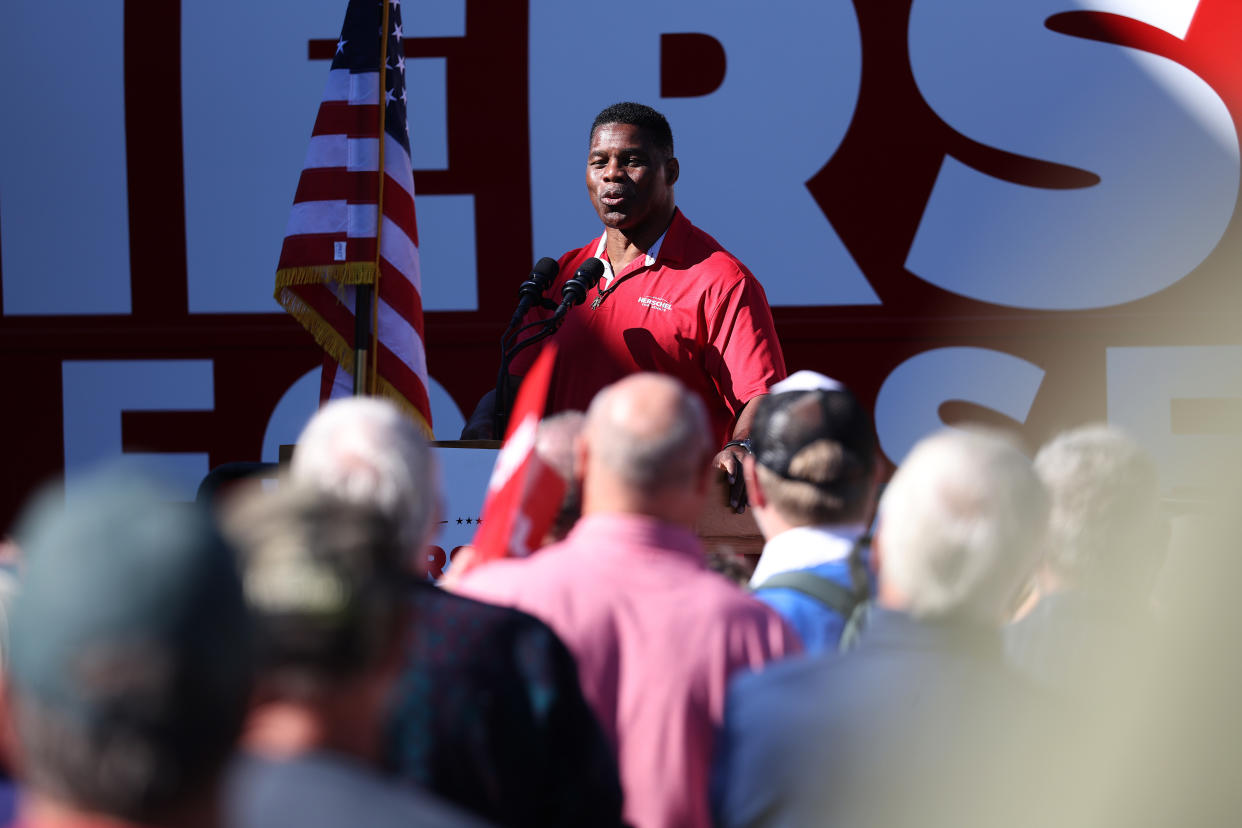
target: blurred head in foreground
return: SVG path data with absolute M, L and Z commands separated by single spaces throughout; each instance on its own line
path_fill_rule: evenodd
M 876 546 L 879 574 L 879 604 L 921 619 L 954 619 L 999 626 L 1008 617 L 1017 594 L 1036 566 L 1047 519 L 1048 498 L 1030 463 L 1013 442 L 996 432 L 980 430 L 945 430 L 920 441 L 900 465 L 881 498 Z
M 106 816 L 156 825 L 195 824 L 213 813 L 219 774 L 237 739 L 251 689 L 252 668 L 251 627 L 233 554 L 206 514 L 193 505 L 163 503 L 153 484 L 110 475 L 80 484 L 68 509 L 48 496 L 29 513 L 19 536 L 26 556 L 22 590 L 13 613 L 10 677 L 23 769 L 30 790 L 29 821 L 36 824 L 54 811 Z
M 246 597 L 254 613 L 258 630 L 260 683 L 255 717 L 246 744 L 259 753 L 283 757 L 321 748 L 369 760 L 377 757 L 380 729 L 391 684 L 401 663 L 405 592 L 409 581 L 404 544 L 398 540 L 396 521 L 375 506 L 352 502 L 293 484 L 270 493 L 258 492 L 237 502 L 226 518 L 227 531 L 241 551 Z
M 1046 591 L 1075 587 L 1091 593 L 1146 600 L 1166 554 L 1169 530 L 1161 505 L 1155 460 L 1140 446 L 1115 427 L 1097 423 L 1060 434 L 1038 452 L 1033 466 L 1050 493 L 1051 507 L 1046 551 L 1040 574 L 1041 587 Z
M 434 532 L 438 500 L 435 465 L 426 441 L 415 424 L 391 403 L 379 398 L 356 397 L 332 401 L 316 412 L 299 437 L 289 473 L 294 484 L 327 493 L 345 501 L 373 506 L 394 522 L 397 540 L 405 551 L 407 566 L 419 572 L 425 571 L 424 548 Z

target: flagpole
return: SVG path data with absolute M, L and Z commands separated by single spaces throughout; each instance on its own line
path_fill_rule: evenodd
M 369 376 L 369 394 L 378 394 L 378 312 L 381 271 L 380 267 L 384 213 L 384 198 L 386 171 L 386 133 L 389 24 L 391 3 L 387 0 L 382 0 L 382 25 L 383 36 L 380 49 L 380 91 L 378 166 L 377 213 L 375 274 L 373 284 L 374 298 L 371 310 L 372 315 L 371 344 L 371 362 Z
M 378 346 L 378 294 L 384 213 L 384 196 L 387 90 L 387 49 L 389 37 L 389 1 L 382 0 L 379 81 L 378 177 L 375 246 L 374 276 L 372 285 L 358 285 L 356 292 L 355 323 L 355 375 L 354 392 L 356 396 L 374 395 L 377 391 L 376 382 Z

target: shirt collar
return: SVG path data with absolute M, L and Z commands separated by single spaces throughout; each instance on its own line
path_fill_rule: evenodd
M 866 526 L 861 523 L 843 526 L 805 526 L 792 528 L 774 536 L 766 542 L 750 583 L 750 587 L 757 587 L 769 578 L 780 573 L 806 569 L 847 558 L 856 542 L 866 531 Z
M 616 546 L 679 553 L 699 566 L 703 566 L 704 554 L 701 543 L 696 533 L 690 528 L 666 522 L 650 516 L 624 512 L 596 512 L 580 518 L 565 541 L 599 545 L 600 539 L 607 539 L 607 546 Z
M 903 612 L 875 606 L 868 613 L 866 627 L 860 639 L 860 647 L 894 648 L 947 649 L 972 653 L 998 662 L 1003 659 L 1003 636 L 999 628 L 956 618 L 917 619 Z
M 684 221 L 679 211 L 675 211 L 674 217 L 666 229 L 647 252 L 643 263 L 647 268 L 655 265 L 666 238 L 678 223 L 679 218 Z M 615 276 L 615 272 L 606 256 L 606 241 L 607 237 L 606 232 L 599 237 L 594 256 L 604 264 L 604 272 L 600 280 L 605 286 L 609 285 Z

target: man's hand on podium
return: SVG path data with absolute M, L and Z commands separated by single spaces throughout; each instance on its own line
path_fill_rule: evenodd
M 733 511 L 740 514 L 746 510 L 747 504 L 747 496 L 745 482 L 742 467 L 742 461 L 747 451 L 742 441 L 732 441 L 713 458 L 713 467 L 721 470 L 726 475 L 728 482 L 728 502 Z
M 732 438 L 713 459 L 713 466 L 724 472 L 729 484 L 729 506 L 738 514 L 744 513 L 747 506 L 747 496 L 741 461 L 749 452 L 749 436 L 758 401 L 766 394 L 761 394 L 747 401 L 737 418 L 733 431 Z
M 495 389 L 484 393 L 463 429 L 459 439 L 464 440 L 484 440 L 501 439 L 502 435 L 495 435 L 494 430 L 494 411 Z

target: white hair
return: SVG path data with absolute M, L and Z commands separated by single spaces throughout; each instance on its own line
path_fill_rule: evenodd
M 1035 457 L 1034 468 L 1050 493 L 1052 504 L 1045 566 L 1056 577 L 1068 583 L 1112 590 L 1147 589 L 1165 555 L 1168 534 L 1167 522 L 1161 510 L 1157 471 L 1153 458 L 1121 430 L 1104 424 L 1091 424 L 1061 434 L 1043 447 Z
M 1048 498 L 1030 463 L 1013 442 L 997 432 L 974 430 L 945 430 L 920 441 L 903 462 L 886 489 L 880 503 L 881 581 L 887 581 L 906 604 L 899 609 L 921 618 L 953 616 L 999 624 L 1035 566 L 1046 521 Z
M 430 537 L 437 496 L 436 475 L 429 447 L 419 430 L 395 405 L 380 398 L 354 397 L 329 402 L 309 422 L 299 437 L 290 468 L 291 483 L 329 493 L 347 501 L 375 506 L 395 522 L 403 548 L 416 555 Z

